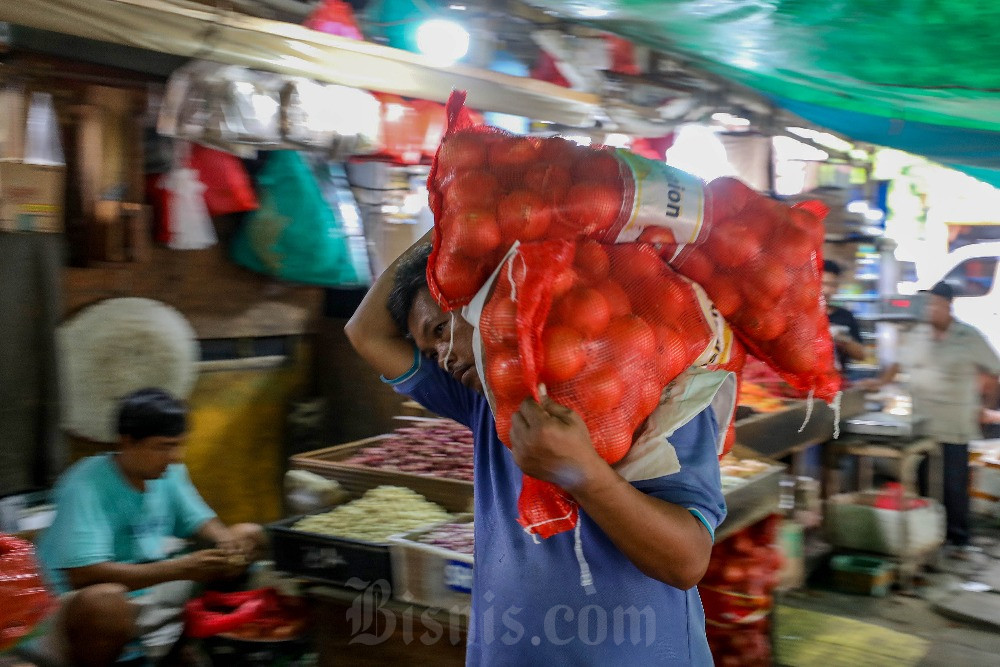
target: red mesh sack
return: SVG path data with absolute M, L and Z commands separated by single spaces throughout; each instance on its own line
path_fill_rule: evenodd
M 34 555 L 34 549 L 29 542 L 7 535 L 0 535 L 0 653 L 10 648 L 28 636 L 53 607 L 54 599 L 45 588 Z
M 620 149 L 582 147 L 560 138 L 519 137 L 491 127 L 474 124 L 464 106 L 464 93 L 454 93 L 448 104 L 448 130 L 435 159 L 428 181 L 429 201 L 437 224 L 427 281 L 434 298 L 447 309 L 467 304 L 515 240 L 591 238 L 606 243 L 648 242 L 659 246 L 663 259 L 703 287 L 752 352 L 776 369 L 794 386 L 829 401 L 834 398 L 841 384 L 833 363 L 833 345 L 820 292 L 824 205 L 814 201 L 790 208 L 757 193 L 733 178 L 718 179 L 706 186 L 696 177 Z
M 256 210 L 259 206 L 250 178 L 239 158 L 229 153 L 194 144 L 190 148 L 189 165 L 198 172 L 198 178 L 205 186 L 204 199 L 210 215 L 217 216 Z
M 821 202 L 806 202 L 791 208 L 757 193 L 736 179 L 719 178 L 706 185 L 706 197 L 712 211 L 695 241 L 678 247 L 664 246 L 662 252 L 679 272 L 703 286 L 719 311 L 734 327 L 752 354 L 772 367 L 793 387 L 827 401 L 833 401 L 842 383 L 834 364 L 834 352 L 825 305 L 821 296 L 823 224 L 827 209 Z
M 634 433 L 658 405 L 664 387 L 706 352 L 712 335 L 693 286 L 661 261 L 652 247 L 642 244 L 606 245 L 587 239 L 576 241 L 529 242 L 518 245 L 501 264 L 478 323 L 483 350 L 486 387 L 502 441 L 508 442 L 512 416 L 528 395 L 540 401 L 542 391 L 579 414 L 587 426 L 595 449 L 609 464 L 617 463 L 630 451 Z M 530 532 L 546 537 L 574 528 L 578 509 L 566 493 L 554 485 L 525 476 L 518 504 L 521 524 Z

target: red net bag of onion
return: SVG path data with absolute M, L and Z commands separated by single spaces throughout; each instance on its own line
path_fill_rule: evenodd
M 645 242 L 656 244 L 663 259 L 704 288 L 753 354 L 768 363 L 792 385 L 828 401 L 834 398 L 840 387 L 826 313 L 820 297 L 824 204 L 812 201 L 790 208 L 752 190 L 734 178 L 719 178 L 706 185 L 696 177 L 621 149 L 579 146 L 563 138 L 520 137 L 492 127 L 475 123 L 464 106 L 464 93 L 454 93 L 447 106 L 449 126 L 430 172 L 428 190 L 437 231 L 427 277 L 433 297 L 447 309 L 465 305 L 484 283 L 514 242 L 587 238 L 610 244 Z

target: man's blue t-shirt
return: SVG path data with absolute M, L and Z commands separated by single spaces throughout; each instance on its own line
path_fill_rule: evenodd
M 468 665 L 696 665 L 713 664 L 706 638 L 704 613 L 696 587 L 684 592 L 641 573 L 586 514 L 581 511 L 580 541 L 595 584 L 593 595 L 583 589 L 572 530 L 537 542 L 517 524 L 517 502 L 523 475 L 497 434 L 494 419 L 486 398 L 462 385 L 432 363 L 419 360 L 414 369 L 392 383 L 396 390 L 413 398 L 432 411 L 471 427 L 475 440 L 475 560 L 467 658 Z M 708 408 L 670 437 L 682 467 L 679 473 L 634 484 L 641 492 L 692 510 L 713 532 L 726 513 L 715 446 L 717 429 L 713 413 Z
M 142 563 L 165 559 L 164 542 L 167 537 L 189 538 L 207 521 L 215 517 L 215 513 L 207 506 L 193 486 L 183 464 L 171 465 L 161 478 L 146 482 L 145 492 L 140 492 L 125 479 L 112 453 L 84 459 L 69 469 L 58 482 L 55 489 L 56 516 L 53 523 L 44 533 L 39 546 L 38 555 L 53 588 L 61 594 L 71 588 L 62 570 L 92 565 L 104 562 Z

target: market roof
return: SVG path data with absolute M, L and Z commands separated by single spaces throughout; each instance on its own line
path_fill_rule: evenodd
M 857 139 L 918 153 L 959 168 L 983 180 L 1000 186 L 1000 40 L 1000 4 L 993 0 L 924 0 L 918 2 L 873 2 L 869 0 L 840 0 L 836 2 L 806 2 L 787 0 L 528 0 L 531 4 L 569 20 L 584 22 L 686 59 L 698 67 L 759 91 L 778 105 L 814 123 Z

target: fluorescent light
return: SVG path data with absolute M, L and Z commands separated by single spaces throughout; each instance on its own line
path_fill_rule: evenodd
M 745 127 L 751 124 L 749 120 L 726 112 L 718 112 L 711 116 L 712 120 L 728 126 L 740 126 Z
M 588 18 L 601 18 L 608 15 L 609 11 L 604 9 L 592 7 L 585 7 L 580 9 L 578 13 L 581 17 Z
M 437 64 L 446 65 L 452 64 L 466 55 L 470 44 L 470 36 L 467 30 L 456 22 L 444 19 L 430 19 L 422 23 L 417 30 L 416 38 L 418 50 Z

